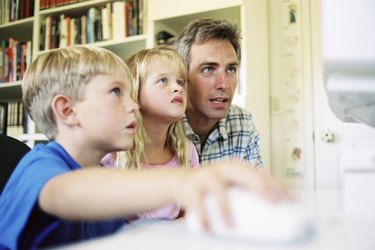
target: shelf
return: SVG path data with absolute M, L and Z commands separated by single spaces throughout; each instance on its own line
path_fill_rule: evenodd
M 46 9 L 40 10 L 39 14 L 42 16 L 52 15 L 56 15 L 62 13 L 66 15 L 79 15 L 86 12 L 89 7 L 95 7 L 102 6 L 109 2 L 113 2 L 114 0 L 113 1 L 107 0 L 91 0 L 89 1 L 85 1 L 77 3 L 70 4 L 53 8 Z
M 0 100 L 3 101 L 9 101 L 18 100 L 22 98 L 22 87 L 21 89 L 22 84 L 19 80 L 18 82 L 6 83 L 0 83 Z
M 12 22 L 0 25 L 0 40 L 8 39 L 10 36 L 15 38 L 18 40 L 22 41 L 26 41 L 31 40 L 32 36 L 33 27 L 33 23 L 34 17 L 29 17 L 31 18 L 27 18 Z

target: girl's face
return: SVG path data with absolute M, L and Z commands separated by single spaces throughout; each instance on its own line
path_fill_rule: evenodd
M 144 83 L 142 83 L 139 94 L 139 102 L 142 115 L 144 119 L 148 119 L 152 118 L 157 121 L 164 121 L 168 123 L 176 122 L 184 116 L 187 102 L 186 89 L 186 82 L 183 76 L 179 74 L 176 70 L 171 67 L 171 62 L 165 58 L 158 56 L 153 56 L 150 62 L 148 71 Z

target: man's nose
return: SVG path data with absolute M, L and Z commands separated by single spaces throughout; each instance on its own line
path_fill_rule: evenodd
M 225 70 L 221 70 L 223 71 L 218 72 L 215 79 L 215 84 L 217 89 L 227 89 L 229 85 L 228 86 L 228 81 L 227 76 Z

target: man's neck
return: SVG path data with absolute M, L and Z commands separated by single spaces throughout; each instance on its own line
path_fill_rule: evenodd
M 194 133 L 198 135 L 200 137 L 201 143 L 201 145 L 202 149 L 210 133 L 215 126 L 218 121 L 219 120 L 209 119 L 199 119 L 201 118 L 195 119 L 195 116 L 189 116 L 187 113 L 186 116 L 191 127 Z

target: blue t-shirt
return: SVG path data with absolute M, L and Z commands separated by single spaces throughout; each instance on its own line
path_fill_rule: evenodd
M 41 210 L 38 204 L 39 193 L 46 182 L 55 176 L 71 171 L 81 169 L 78 163 L 72 159 L 68 153 L 56 142 L 52 141 L 46 145 L 37 145 L 21 160 L 8 181 L 0 197 L 0 249 L 33 249 L 39 247 L 53 246 L 98 237 L 112 233 L 124 224 L 123 218 L 97 222 L 93 221 L 76 222 L 64 221 L 56 217 L 50 215 Z

